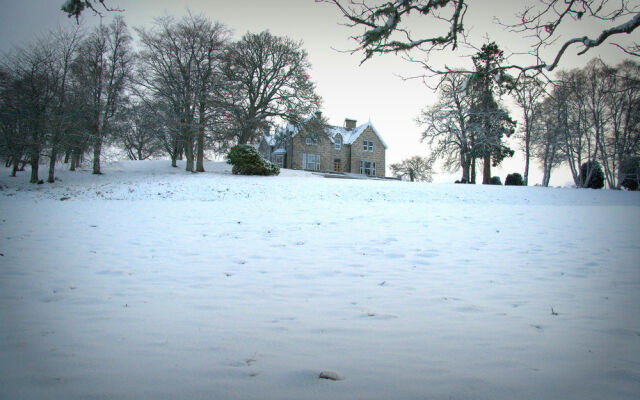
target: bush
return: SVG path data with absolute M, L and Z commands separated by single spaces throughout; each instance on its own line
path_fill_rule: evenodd
M 502 183 L 500 177 L 496 176 L 495 176 L 491 178 L 490 183 L 492 185 L 502 185 Z
M 585 188 L 600 189 L 604 187 L 604 174 L 600 165 L 597 161 L 590 161 L 583 164 L 580 169 L 580 179 L 583 183 L 583 187 Z M 591 176 L 587 182 L 587 176 L 589 171 L 591 171 Z
M 519 186 L 523 186 L 524 185 L 523 176 L 518 173 L 508 174 L 505 181 L 505 185 Z
M 268 161 L 263 159 L 255 148 L 249 145 L 237 145 L 232 147 L 227 156 L 227 163 L 233 165 L 232 174 L 251 175 L 278 175 L 280 171 L 278 166 Z
M 629 190 L 638 190 L 640 183 L 640 158 L 636 157 L 629 157 L 622 162 L 620 166 L 621 181 L 620 185 Z

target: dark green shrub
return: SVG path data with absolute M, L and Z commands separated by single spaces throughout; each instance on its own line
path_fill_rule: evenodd
M 522 186 L 524 185 L 523 176 L 518 173 L 508 174 L 505 180 L 505 185 Z
M 604 187 L 604 174 L 600 165 L 597 161 L 589 161 L 581 165 L 580 172 L 580 179 L 583 183 L 584 188 L 600 189 Z M 592 176 L 588 176 L 590 171 Z
M 232 147 L 227 156 L 227 163 L 233 165 L 232 174 L 251 175 L 278 175 L 280 171 L 278 166 L 268 161 L 263 159 L 255 148 L 249 145 L 237 145 Z
M 491 178 L 490 183 L 492 185 L 502 185 L 502 183 L 500 177 L 496 176 L 495 176 Z

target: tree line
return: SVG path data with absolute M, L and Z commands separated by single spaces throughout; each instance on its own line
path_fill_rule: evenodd
M 230 28 L 203 16 L 191 14 L 181 19 L 170 17 L 157 18 L 150 28 L 135 28 L 139 38 L 135 51 L 131 32 L 121 16 L 115 16 L 110 24 L 85 32 L 81 26 L 66 30 L 59 29 L 23 48 L 15 49 L 0 58 L 0 153 L 14 175 L 28 163 L 31 167 L 31 183 L 39 182 L 39 167 L 43 160 L 48 161 L 48 182 L 54 182 L 56 162 L 64 161 L 72 171 L 86 158 L 91 157 L 93 174 L 101 174 L 100 162 L 106 145 L 116 145 L 125 149 L 129 159 L 140 160 L 159 155 L 168 155 L 174 167 L 179 159 L 186 159 L 186 171 L 204 172 L 204 152 L 224 153 L 232 145 L 250 143 L 280 118 L 295 122 L 319 108 L 321 100 L 309 75 L 310 64 L 302 43 L 266 31 L 246 34 L 238 40 L 232 40 Z
M 611 66 L 599 59 L 592 60 L 583 68 L 557 72 L 553 80 L 523 74 L 513 77 L 501 70 L 502 52 L 494 42 L 485 45 L 473 58 L 475 68 L 473 72 L 451 71 L 444 76 L 438 91 L 438 102 L 424 110 L 418 120 L 425 127 L 421 138 L 430 145 L 433 159 L 442 159 L 445 167 L 450 171 L 462 170 L 462 182 L 476 183 L 476 162 L 483 161 L 482 183 L 491 183 L 491 167 L 499 165 L 504 158 L 514 153 L 503 140 L 515 133 L 525 155 L 523 184 L 527 186 L 531 159 L 538 161 L 543 171 L 542 186 L 548 186 L 553 169 L 561 165 L 569 166 L 576 187 L 593 187 L 594 180 L 601 174 L 610 188 L 630 187 L 637 186 L 640 157 L 640 64 L 627 60 L 616 66 Z M 504 96 L 510 96 L 521 112 L 521 123 L 517 129 L 502 101 Z

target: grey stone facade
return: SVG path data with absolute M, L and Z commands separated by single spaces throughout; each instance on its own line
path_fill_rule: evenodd
M 327 126 L 323 132 L 316 132 L 312 135 L 302 131 L 289 131 L 290 137 L 287 144 L 279 149 L 275 148 L 273 138 L 263 137 L 258 147 L 261 154 L 272 162 L 276 162 L 276 156 L 285 168 L 296 169 L 343 172 L 369 175 L 379 177 L 385 177 L 386 145 L 373 125 L 369 122 L 358 127 L 355 120 L 345 119 L 345 127 Z M 286 129 L 296 129 L 290 125 Z

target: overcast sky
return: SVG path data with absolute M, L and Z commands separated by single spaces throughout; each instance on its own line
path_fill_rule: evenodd
M 387 166 L 413 155 L 427 155 L 427 145 L 419 141 L 421 128 L 414 122 L 420 111 L 436 100 L 436 94 L 417 80 L 403 81 L 399 76 L 413 76 L 420 73 L 419 68 L 391 55 L 377 57 L 360 65 L 361 55 L 336 51 L 350 49 L 354 44 L 347 39 L 355 32 L 344 26 L 338 10 L 333 5 L 316 3 L 312 0 L 238 0 L 234 1 L 198 0 L 113 0 L 109 2 L 123 9 L 123 15 L 129 27 L 150 26 L 155 17 L 165 15 L 184 16 L 188 9 L 195 14 L 202 14 L 231 28 L 238 39 L 247 31 L 258 32 L 268 28 L 272 33 L 303 41 L 312 65 L 312 77 L 323 100 L 323 113 L 333 125 L 341 125 L 346 117 L 356 119 L 358 124 L 371 120 L 388 144 Z M 23 46 L 58 26 L 74 24 L 75 20 L 68 19 L 59 9 L 64 0 L 0 0 L 2 12 L 0 16 L 0 51 L 5 52 L 16 46 Z M 522 50 L 519 46 L 523 41 L 505 33 L 493 19 L 495 12 L 503 19 L 512 18 L 513 14 L 524 2 L 504 0 L 473 1 L 466 26 L 480 46 L 486 36 L 497 42 L 507 53 Z M 591 57 L 601 54 L 607 62 L 614 64 L 622 59 L 621 54 L 608 47 L 578 59 L 570 54 L 560 66 L 566 69 L 584 65 Z M 502 167 L 491 172 L 504 180 L 507 173 L 523 171 L 522 151 L 518 151 L 514 158 L 504 162 Z M 443 53 L 437 62 L 445 62 L 450 66 L 461 66 L 469 62 L 468 58 L 459 58 Z M 552 185 L 562 185 L 570 181 L 570 175 L 562 171 L 552 176 Z M 567 31 L 571 35 L 597 35 L 597 27 L 582 26 L 580 32 Z M 88 12 L 83 14 L 83 24 L 97 24 L 100 18 Z M 542 174 L 535 167 L 530 173 L 530 184 L 540 183 Z M 440 172 L 435 181 L 450 181 L 461 174 L 450 175 Z M 519 119 L 519 111 L 514 109 L 513 116 Z M 105 21 L 112 15 L 105 13 Z M 515 143 L 512 148 L 520 150 Z

